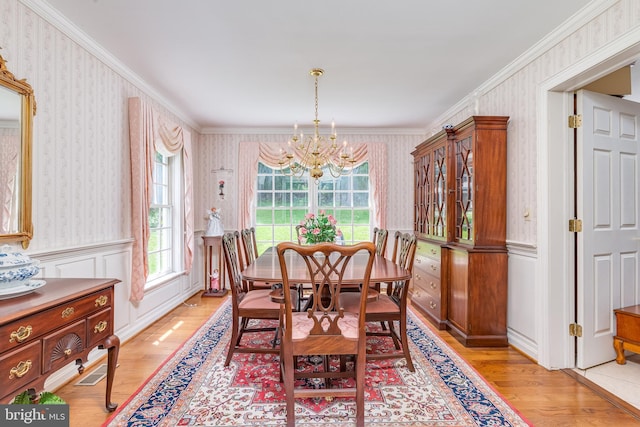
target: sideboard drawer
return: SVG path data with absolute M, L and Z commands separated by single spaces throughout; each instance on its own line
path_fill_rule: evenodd
M 48 336 L 43 339 L 43 363 L 42 372 L 45 373 L 51 369 L 55 369 L 76 359 L 75 355 L 81 354 L 85 348 L 86 326 L 86 320 L 81 320 Z
M 87 338 L 88 346 L 91 347 L 105 338 L 113 334 L 113 327 L 111 309 L 110 308 L 90 316 L 87 321 Z
M 111 306 L 113 298 L 113 293 L 112 289 L 106 289 L 81 298 L 70 301 L 48 310 L 33 315 L 26 319 L 22 319 L 5 325 L 0 327 L 0 342 L 3 348 L 6 344 L 6 349 L 10 349 L 38 338 L 51 331 L 82 318 L 95 311 L 104 309 Z
M 39 340 L 30 344 L 26 344 L 19 349 L 0 357 L 0 388 L 3 394 L 14 394 L 15 390 L 23 391 L 24 386 L 40 376 L 41 362 L 41 344 Z

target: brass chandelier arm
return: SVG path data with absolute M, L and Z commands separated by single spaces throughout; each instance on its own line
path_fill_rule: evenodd
M 336 142 L 337 138 L 334 121 L 331 125 L 331 132 L 328 137 L 321 135 L 319 127 L 318 86 L 318 78 L 325 73 L 321 68 L 315 68 L 310 71 L 310 75 L 314 77 L 315 101 L 314 106 L 315 114 L 313 122 L 314 131 L 312 135 L 305 136 L 297 133 L 297 124 L 294 125 L 294 133 L 288 143 L 289 151 L 283 152 L 279 162 L 281 174 L 289 176 L 302 176 L 307 169 L 310 175 L 317 183 L 323 175 L 323 169 L 327 168 L 334 179 L 344 175 L 350 174 L 355 164 L 352 154 L 347 154 L 347 144 L 345 140 L 341 152 Z

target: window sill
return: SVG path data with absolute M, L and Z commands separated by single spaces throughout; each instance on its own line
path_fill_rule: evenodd
M 184 275 L 186 272 L 172 272 L 167 274 L 147 282 L 145 285 L 144 291 L 147 292 L 152 290 L 165 284 L 175 280 L 180 276 Z

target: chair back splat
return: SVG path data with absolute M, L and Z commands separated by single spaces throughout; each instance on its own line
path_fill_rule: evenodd
M 373 242 L 376 247 L 376 252 L 378 255 L 385 256 L 386 252 L 387 243 L 388 237 L 388 230 L 375 227 L 373 231 Z
M 277 248 L 284 290 L 290 285 L 287 259 L 291 257 L 302 257 L 306 266 L 306 280 L 311 284 L 312 294 L 306 312 L 295 312 L 295 304 L 286 294 L 282 310 L 281 371 L 286 393 L 287 427 L 295 426 L 295 399 L 306 397 L 356 397 L 356 426 L 364 426 L 364 381 L 366 358 L 365 318 L 367 299 L 367 292 L 363 293 L 359 301 L 359 309 L 355 312 L 346 312 L 340 305 L 340 296 L 344 289 L 361 284 L 368 289 L 375 253 L 375 246 L 371 241 L 348 246 L 326 243 L 305 245 L 283 242 Z M 295 370 L 295 360 L 302 356 L 324 356 L 324 370 Z M 320 378 L 325 380 L 325 388 L 310 388 L 302 384 L 295 386 L 295 381 L 303 378 Z M 331 388 L 331 379 L 355 378 L 355 387 Z M 353 277 L 355 256 L 365 258 L 364 267 Z M 353 371 L 346 371 L 346 356 L 353 356 L 355 361 Z M 339 369 L 330 369 L 329 366 L 335 355 L 340 359 Z M 350 277 L 350 283 L 345 283 L 345 277 Z

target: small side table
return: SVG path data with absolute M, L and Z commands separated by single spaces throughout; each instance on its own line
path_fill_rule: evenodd
M 625 364 L 626 362 L 624 351 L 628 350 L 636 353 L 640 353 L 640 305 L 636 305 L 613 310 L 616 317 L 617 329 L 613 341 L 613 345 L 616 352 L 616 362 L 619 364 Z
M 222 236 L 202 236 L 204 247 L 204 257 L 203 261 L 204 269 L 204 290 L 203 297 L 222 297 L 226 295 L 228 291 L 225 285 L 226 281 L 225 266 L 223 258 L 222 245 Z M 211 285 L 211 276 L 215 269 L 213 263 L 213 256 L 216 252 L 218 263 L 219 289 L 213 289 Z

